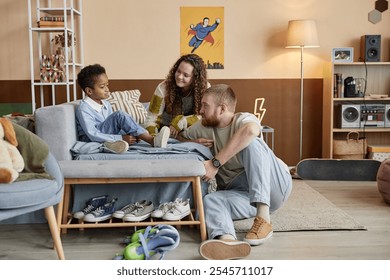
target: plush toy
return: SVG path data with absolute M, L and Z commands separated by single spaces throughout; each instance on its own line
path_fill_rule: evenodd
M 17 148 L 18 143 L 16 137 L 15 131 L 11 122 L 11 121 L 5 118 L 0 118 L 0 179 L 0 183 L 11 183 L 17 179 L 19 175 L 19 172 L 23 171 L 24 167 L 24 161 L 22 156 Z

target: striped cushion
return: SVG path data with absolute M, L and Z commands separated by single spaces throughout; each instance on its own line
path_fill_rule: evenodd
M 146 119 L 147 112 L 143 104 L 138 101 L 141 95 L 140 91 L 137 89 L 135 90 L 116 91 L 110 93 L 110 97 L 106 100 L 110 102 L 110 103 L 114 112 L 120 110 L 127 112 L 134 120 L 140 124 L 144 123 Z

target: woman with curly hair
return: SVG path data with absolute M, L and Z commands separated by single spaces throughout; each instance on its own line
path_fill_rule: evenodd
M 167 126 L 170 128 L 170 136 L 176 138 L 179 132 L 196 122 L 200 119 L 201 99 L 204 92 L 210 85 L 207 80 L 207 73 L 205 64 L 202 58 L 195 54 L 188 54 L 180 57 L 171 68 L 165 80 L 158 85 L 152 97 L 149 105 L 147 118 L 143 126 L 153 135 L 157 133 L 162 127 Z

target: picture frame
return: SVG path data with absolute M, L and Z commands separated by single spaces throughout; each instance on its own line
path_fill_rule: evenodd
M 333 62 L 344 63 L 352 63 L 353 61 L 353 51 L 354 51 L 352 47 L 345 47 L 343 48 L 333 48 L 332 53 L 332 60 Z

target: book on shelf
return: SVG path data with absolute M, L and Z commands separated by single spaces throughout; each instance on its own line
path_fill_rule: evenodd
M 335 73 L 334 76 L 334 89 L 333 87 L 334 98 L 339 98 L 343 97 L 342 91 L 343 83 L 342 74 L 340 73 Z
M 64 22 L 56 21 L 44 21 L 40 20 L 42 21 L 37 22 L 39 28 L 40 27 L 64 27 Z

